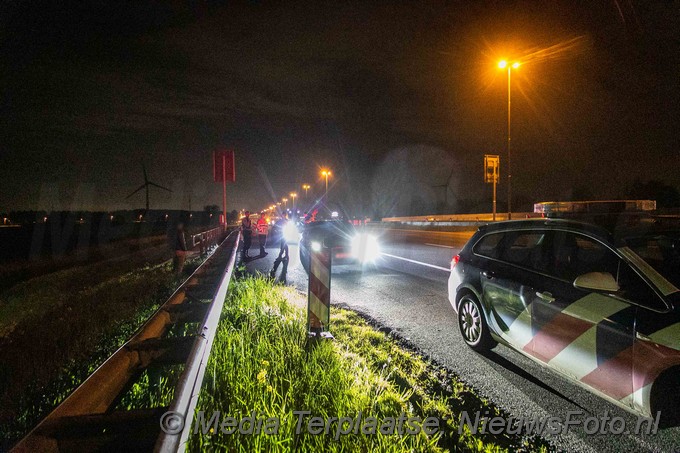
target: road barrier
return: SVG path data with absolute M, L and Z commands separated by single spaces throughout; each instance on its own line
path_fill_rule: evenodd
M 443 214 L 402 217 L 387 217 L 382 219 L 382 222 L 426 223 L 453 222 L 451 223 L 466 222 L 482 222 L 487 223 L 492 221 L 493 213 L 474 213 L 472 214 Z M 541 213 L 529 212 L 514 212 L 511 217 L 516 220 L 530 218 L 541 217 Z M 497 213 L 496 216 L 497 221 L 507 220 L 507 213 Z
M 191 249 L 198 247 L 200 251 L 201 255 L 206 255 L 208 247 L 216 244 L 223 236 L 225 229 L 221 226 L 206 231 L 191 235 Z
M 210 257 L 181 285 L 149 320 L 120 348 L 111 356 L 24 438 L 12 450 L 17 452 L 102 451 L 145 451 L 172 452 L 184 449 L 211 347 L 233 270 L 241 232 L 234 231 L 225 238 Z M 173 401 L 169 407 L 122 410 L 115 406 L 148 367 L 159 367 L 184 363 L 184 368 L 175 389 Z M 181 431 L 171 435 L 161 428 L 162 416 L 170 411 L 186 423 Z M 173 327 L 199 322 L 195 335 L 168 336 Z
M 312 250 L 310 254 L 309 279 L 308 290 L 308 331 L 311 335 L 318 336 L 316 335 L 325 336 L 323 333 L 329 325 L 330 311 L 331 266 L 331 250 L 326 247 L 322 247 L 318 250 Z

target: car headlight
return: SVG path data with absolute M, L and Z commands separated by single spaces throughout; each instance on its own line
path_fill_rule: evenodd
M 321 251 L 322 246 L 320 242 L 314 241 L 311 242 L 311 247 L 312 251 L 318 252 Z
M 358 234 L 352 238 L 351 249 L 352 256 L 362 262 L 374 262 L 380 255 L 380 249 L 378 241 L 376 237 L 368 234 Z
M 283 229 L 283 233 L 284 239 L 288 242 L 294 242 L 299 240 L 299 234 L 298 230 L 296 226 L 293 222 L 287 222 Z

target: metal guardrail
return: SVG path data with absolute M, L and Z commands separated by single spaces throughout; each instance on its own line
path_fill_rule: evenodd
M 474 213 L 472 214 L 436 214 L 419 216 L 399 217 L 390 217 L 382 218 L 382 222 L 401 222 L 405 223 L 412 222 L 430 223 L 439 222 L 483 222 L 487 223 L 493 220 L 493 213 Z M 520 219 L 536 217 L 541 217 L 540 214 L 533 212 L 512 212 L 513 219 Z M 496 220 L 507 220 L 507 213 L 499 212 L 496 216 Z
M 174 400 L 168 412 L 179 414 L 183 423 L 183 430 L 177 434 L 171 434 L 163 431 L 156 443 L 154 451 L 168 453 L 185 450 L 186 443 L 191 429 L 193 416 L 197 403 L 211 349 L 230 282 L 234 267 L 241 233 L 237 231 L 235 244 L 220 284 L 216 290 L 212 303 L 203 321 L 199 336 L 197 337 L 187 360 L 187 365 L 176 388 Z
M 192 418 L 219 318 L 232 274 L 241 232 L 235 231 L 226 237 L 211 256 L 195 270 L 143 326 L 120 348 L 115 352 L 59 405 L 12 449 L 17 452 L 102 451 L 174 451 L 184 446 L 190 430 Z M 175 365 L 185 363 L 170 407 L 151 408 L 131 410 L 117 410 L 116 405 L 149 366 Z M 176 411 L 188 421 L 181 435 L 168 436 L 160 430 L 161 415 L 169 410 Z M 196 335 L 173 337 L 166 336 L 174 325 L 200 322 Z
M 191 235 L 191 247 L 194 248 L 198 245 L 201 246 L 204 244 L 212 243 L 224 233 L 225 228 L 221 226 L 206 231 Z

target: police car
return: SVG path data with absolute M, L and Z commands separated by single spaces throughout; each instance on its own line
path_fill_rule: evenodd
M 677 220 L 659 217 L 617 215 L 615 222 L 583 221 L 571 219 L 537 219 L 494 223 L 481 227 L 451 263 L 451 272 L 448 284 L 450 303 L 456 312 L 462 338 L 472 348 L 479 351 L 491 348 L 499 341 L 622 407 L 638 414 L 653 416 L 660 410 L 662 419 L 676 425 L 680 417 L 680 231 Z

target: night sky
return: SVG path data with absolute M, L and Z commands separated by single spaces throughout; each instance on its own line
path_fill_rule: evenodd
M 147 166 L 151 180 L 174 189 L 172 194 L 152 189 L 151 208 L 201 209 L 208 204 L 221 204 L 221 186 L 212 182 L 211 151 L 222 143 L 237 150 L 237 183 L 228 187 L 228 208 L 261 208 L 308 182 L 321 191 L 320 165 L 333 169 L 332 196 L 355 214 L 410 214 L 467 208 L 490 211 L 490 188 L 482 182 L 483 154 L 501 154 L 501 174 L 505 175 L 507 74 L 495 65 L 502 56 L 523 61 L 513 76 L 513 187 L 518 208 L 528 208 L 530 202 L 569 199 L 579 194 L 596 198 L 621 197 L 634 179 L 657 179 L 680 188 L 680 1 L 629 0 L 549 1 L 265 3 L 91 2 L 86 6 L 59 6 L 62 2 L 4 2 L 1 8 L 0 209 L 127 209 L 143 207 L 143 193 L 126 202 L 125 197 L 142 183 L 142 161 Z M 499 201 L 504 199 L 505 181 L 499 187 Z

